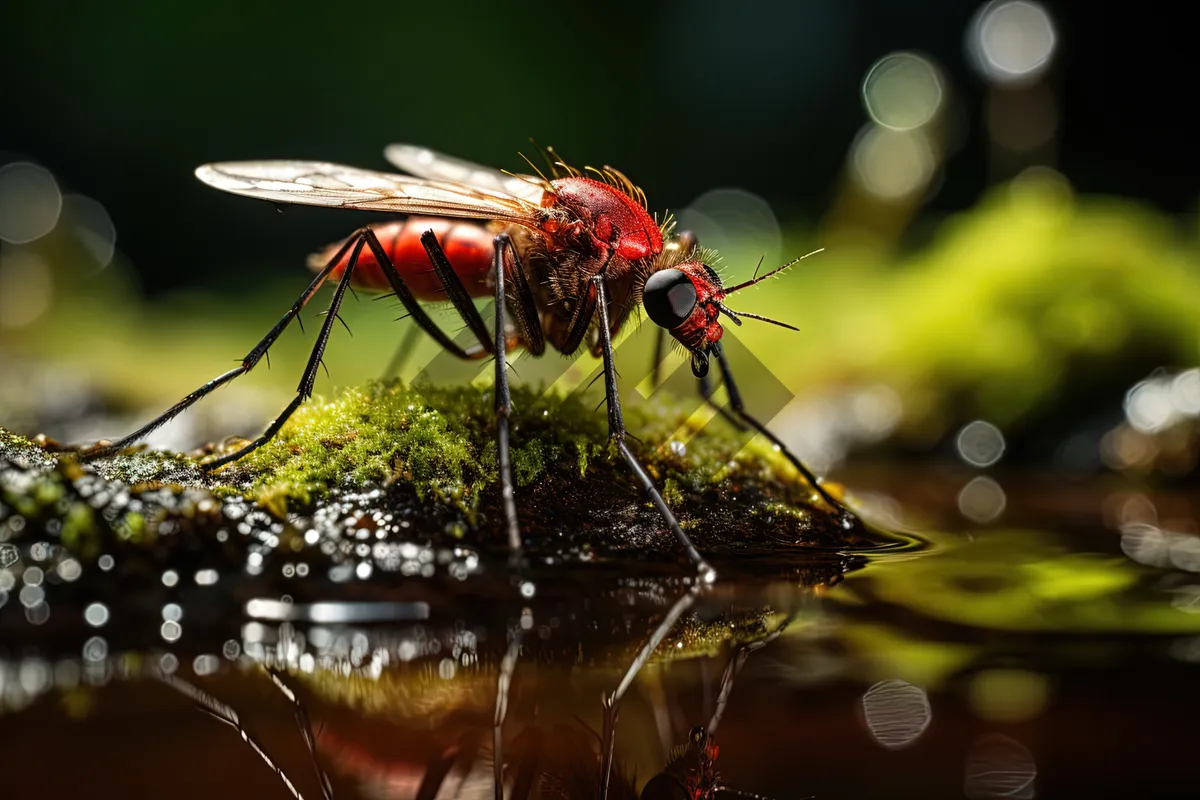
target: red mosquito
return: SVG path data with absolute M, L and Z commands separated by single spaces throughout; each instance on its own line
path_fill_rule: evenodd
M 216 163 L 198 167 L 196 177 L 217 189 L 272 202 L 392 212 L 408 218 L 363 227 L 315 258 L 316 276 L 277 323 L 235 368 L 212 379 L 132 434 L 84 452 L 84 459 L 111 455 L 131 445 L 219 387 L 250 371 L 327 279 L 336 281 L 335 292 L 294 398 L 259 438 L 202 466 L 211 471 L 240 458 L 269 441 L 313 391 L 316 374 L 347 288 L 394 293 L 418 326 L 450 352 L 463 359 L 493 357 L 501 489 L 509 547 L 517 564 L 522 550 L 509 457 L 510 397 L 505 353 L 521 346 L 537 357 L 550 345 L 566 356 L 585 346 L 603 361 L 610 438 L 696 568 L 702 583 L 713 583 L 716 573 L 697 551 L 626 442 L 611 341 L 637 306 L 687 350 L 703 396 L 711 403 L 710 361 L 715 358 L 728 393 L 731 415 L 771 440 L 851 529 L 858 519 L 826 490 L 798 457 L 746 410 L 721 343 L 723 317 L 740 326 L 744 317 L 795 328 L 754 314 L 734 311 L 725 304 L 729 295 L 767 279 L 790 263 L 727 289 L 688 234 L 671 240 L 671 220 L 657 221 L 647 212 L 645 193 L 614 167 L 574 169 L 546 148 L 548 175 L 527 161 L 537 175 L 516 175 L 401 143 L 385 149 L 389 162 L 416 177 L 378 172 L 323 162 L 283 160 Z M 469 348 L 459 347 L 430 317 L 419 301 L 450 301 L 478 341 Z M 472 299 L 491 295 L 495 300 L 495 324 L 490 331 Z

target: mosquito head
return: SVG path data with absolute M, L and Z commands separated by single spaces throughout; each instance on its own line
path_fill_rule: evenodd
M 727 290 L 723 288 L 720 278 L 711 267 L 699 260 L 686 260 L 671 267 L 654 272 L 646 281 L 642 290 L 642 303 L 651 320 L 671 333 L 690 353 L 692 370 L 698 378 L 708 374 L 710 355 L 723 335 L 722 316 L 740 327 L 744 318 L 768 322 L 793 330 L 798 330 L 792 326 L 758 315 L 734 311 L 724 304 L 726 296 L 774 274 L 790 264 Z

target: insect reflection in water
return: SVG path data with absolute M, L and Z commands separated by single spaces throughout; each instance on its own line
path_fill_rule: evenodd
M 632 777 L 613 756 L 616 734 L 616 708 L 662 638 L 653 635 L 629 665 L 617 689 L 607 697 L 603 733 L 598 733 L 579 722 L 526 725 L 506 749 L 502 783 L 494 784 L 495 797 L 523 800 L 535 797 L 590 798 L 641 798 L 648 800 L 717 798 L 723 796 L 760 797 L 722 784 L 717 765 L 719 751 L 716 734 L 727 709 L 737 677 L 750 654 L 776 640 L 796 617 L 796 606 L 762 636 L 736 646 L 727 661 L 705 724 L 692 726 L 680 744 L 672 748 L 666 764 L 638 792 Z M 451 743 L 438 749 L 424 764 L 408 763 L 384 785 L 390 786 L 387 796 L 421 798 L 475 796 L 474 791 L 489 789 L 492 767 L 478 727 L 450 735 Z M 307 709 L 290 685 L 287 676 L 268 667 L 269 677 L 292 706 L 295 719 L 326 800 L 333 799 L 333 784 L 325 770 L 325 761 L 332 760 L 340 769 L 377 775 L 386 770 L 349 746 L 332 730 L 315 733 Z M 237 712 L 196 686 L 172 675 L 161 679 L 197 702 L 202 710 L 233 728 L 244 742 L 278 776 L 287 793 L 299 800 L 304 797 L 294 781 L 242 724 Z M 668 616 L 675 619 L 692 606 L 701 589 L 695 586 L 676 600 Z

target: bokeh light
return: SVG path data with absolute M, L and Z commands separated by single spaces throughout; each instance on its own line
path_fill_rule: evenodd
M 873 123 L 861 130 L 851 149 L 851 169 L 856 181 L 868 192 L 882 199 L 892 201 L 903 199 L 924 192 L 934 176 L 938 164 L 929 137 L 920 129 L 901 131 L 882 127 Z
M 1007 505 L 1007 496 L 998 482 L 987 476 L 976 476 L 963 487 L 958 496 L 958 507 L 963 516 L 976 523 L 982 524 L 994 521 L 1002 514 Z
M 54 229 L 57 224 L 63 205 L 63 199 L 54 176 L 45 168 L 29 162 L 16 162 L 0 167 L 0 240 L 12 244 L 23 244 L 37 240 Z
M 956 441 L 957 452 L 964 461 L 975 467 L 988 467 L 998 462 L 1004 453 L 1005 441 L 1002 433 L 994 424 L 981 420 L 975 420 L 963 427 L 958 434 Z
M 759 195 L 735 187 L 724 187 L 705 192 L 677 214 L 677 230 L 694 232 L 702 247 L 715 249 L 724 258 L 717 271 L 725 268 L 752 271 L 754 262 L 761 256 L 765 265 L 780 262 L 782 249 L 782 231 L 778 220 L 769 203 Z M 747 249 L 747 244 L 752 244 L 753 251 Z M 744 259 L 751 263 L 739 263 Z
M 872 736 L 879 744 L 888 749 L 900 749 L 913 743 L 929 726 L 932 714 L 927 695 L 923 689 L 898 679 L 889 679 L 877 683 L 869 688 L 862 698 L 862 709 L 865 722 Z
M 926 125 L 938 114 L 944 102 L 945 92 L 943 80 L 936 66 L 926 57 L 911 52 L 900 52 L 884 56 L 869 69 L 862 86 L 862 95 L 866 111 L 874 122 L 883 127 L 899 131 L 906 131 Z
M 967 52 L 975 68 L 987 79 L 999 84 L 1019 84 L 1029 82 L 1040 76 L 1050 66 L 1058 41 L 1057 33 L 1053 22 L 1043 5 L 1027 0 L 992 0 L 977 11 L 967 32 Z
M 1036 764 L 1032 755 L 1025 746 L 1011 738 L 997 733 L 989 733 L 980 737 L 972 747 L 967 758 L 964 783 L 964 794 L 971 800 L 995 800 L 999 798 L 1012 798 L 1024 800 L 1035 797 L 1034 783 L 1037 773 Z
M 76 194 L 66 195 L 63 201 L 63 214 L 69 220 L 72 231 L 79 242 L 96 263 L 98 269 L 103 269 L 111 263 L 115 254 L 117 234 L 113 220 L 102 204 L 91 198 Z

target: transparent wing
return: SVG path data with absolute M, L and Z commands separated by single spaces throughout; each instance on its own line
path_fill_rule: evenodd
M 277 160 L 215 163 L 198 167 L 194 173 L 204 183 L 227 192 L 267 200 L 271 202 L 479 219 L 500 220 L 536 228 L 540 219 L 539 206 L 535 203 L 497 191 L 445 181 L 427 180 L 322 162 Z
M 386 147 L 384 153 L 389 162 L 405 172 L 426 179 L 459 183 L 517 197 L 533 203 L 540 203 L 544 190 L 541 178 L 522 175 L 509 175 L 500 170 L 436 152 L 428 148 L 406 144 L 391 144 Z

